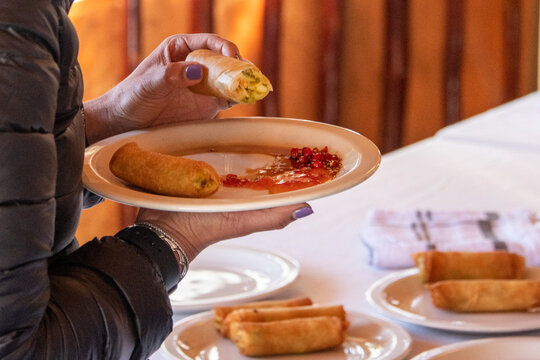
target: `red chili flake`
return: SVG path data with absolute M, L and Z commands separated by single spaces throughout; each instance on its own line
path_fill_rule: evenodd
M 315 161 L 312 163 L 312 167 L 315 168 L 323 168 L 324 166 L 322 162 L 320 161 Z
M 326 154 L 325 155 L 325 160 L 337 160 L 339 159 L 336 155 L 328 153 Z
M 303 155 L 301 156 L 297 159 L 297 161 L 298 163 L 303 164 L 308 164 L 310 162 L 309 158 Z
M 309 158 L 313 154 L 313 150 L 311 148 L 307 147 L 303 147 L 302 151 L 302 155 Z

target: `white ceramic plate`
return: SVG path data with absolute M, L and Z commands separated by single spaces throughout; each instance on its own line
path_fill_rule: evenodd
M 261 117 L 242 117 L 236 118 L 196 121 L 150 130 L 129 132 L 103 140 L 87 148 L 85 155 L 83 178 L 84 185 L 93 192 L 111 200 L 134 206 L 175 211 L 228 211 L 258 209 L 302 202 L 322 197 L 348 189 L 362 182 L 374 173 L 380 162 L 380 152 L 372 142 L 360 134 L 341 127 L 312 121 L 283 118 Z M 112 174 L 109 169 L 109 162 L 114 152 L 121 146 L 134 140 L 144 149 L 165 153 L 186 153 L 200 149 L 215 147 L 223 148 L 239 146 L 268 147 L 289 149 L 293 147 L 320 147 L 328 146 L 330 152 L 338 154 L 342 158 L 343 168 L 334 180 L 313 187 L 279 194 L 269 194 L 265 191 L 222 187 L 210 197 L 198 199 L 167 196 L 150 193 L 129 185 Z M 190 157 L 210 163 L 221 176 L 232 172 L 242 176 L 247 168 L 257 168 L 266 165 L 272 157 L 266 154 L 256 153 L 243 156 L 226 153 L 215 152 L 199 154 Z
M 285 355 L 264 357 L 265 359 L 286 360 L 300 359 L 305 360 L 325 360 L 329 359 L 336 360 L 345 359 L 366 360 L 370 359 L 387 360 L 398 360 L 404 358 L 409 351 L 411 344 L 411 339 L 408 333 L 399 326 L 378 318 L 355 312 L 347 311 L 347 315 L 351 325 L 347 332 L 348 335 L 342 347 L 325 351 L 302 355 Z M 214 326 L 212 312 L 204 312 L 184 319 L 176 323 L 172 332 L 166 339 L 161 348 L 161 353 L 169 359 L 198 360 L 247 360 L 251 358 L 240 355 L 235 345 L 217 333 Z
M 190 268 L 186 276 L 179 284 L 177 289 L 170 296 L 173 309 L 178 312 L 196 311 L 205 310 L 218 305 L 229 305 L 270 296 L 284 289 L 295 281 L 298 276 L 300 267 L 298 262 L 287 255 L 245 247 L 218 244 L 207 248 L 190 264 Z
M 540 329 L 540 312 L 462 313 L 448 311 L 436 308 L 433 304 L 428 290 L 424 288 L 416 267 L 398 272 L 392 273 L 376 282 L 368 289 L 367 296 L 369 302 L 385 314 L 402 321 L 427 327 L 466 333 L 508 333 Z M 527 273 L 527 278 L 540 279 L 540 268 L 528 268 Z
M 413 360 L 461 360 L 465 359 L 484 360 L 537 360 L 540 356 L 540 337 L 499 337 L 497 338 L 490 338 L 473 340 L 447 345 L 424 352 L 411 359 Z

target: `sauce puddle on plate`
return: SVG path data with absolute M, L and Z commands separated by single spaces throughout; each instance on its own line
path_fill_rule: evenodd
M 342 166 L 341 160 L 338 155 L 329 153 L 327 146 L 321 149 L 308 147 L 298 148 L 292 148 L 288 153 L 278 152 L 270 152 L 274 159 L 271 163 L 260 168 L 246 169 L 246 175 L 240 176 L 233 174 L 221 175 L 221 184 L 226 187 L 247 188 L 255 190 L 267 190 L 272 194 L 281 193 L 306 188 L 327 182 L 335 178 Z

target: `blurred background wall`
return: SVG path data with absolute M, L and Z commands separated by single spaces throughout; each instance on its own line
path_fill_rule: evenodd
M 100 95 L 120 81 L 167 36 L 177 33 L 214 32 L 235 42 L 239 47 L 243 56 L 258 65 L 271 79 L 275 91 L 258 104 L 237 106 L 222 113 L 220 117 L 258 115 L 292 117 L 332 123 L 355 130 L 373 140 L 384 153 L 433 135 L 440 128 L 539 89 L 539 0 L 219 0 L 79 0 L 74 3 L 70 15 L 79 33 L 80 43 L 79 59 L 85 79 L 85 98 L 90 99 Z M 132 220 L 134 209 L 107 201 L 83 214 L 78 236 L 82 243 L 94 236 L 113 233 Z

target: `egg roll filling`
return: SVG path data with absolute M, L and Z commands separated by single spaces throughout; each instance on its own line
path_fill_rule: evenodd
M 253 69 L 247 69 L 242 71 L 243 77 L 240 78 L 238 86 L 236 92 L 242 103 L 253 103 L 264 98 L 271 90 L 272 92 L 272 87 L 269 81 L 262 73 L 254 72 Z

